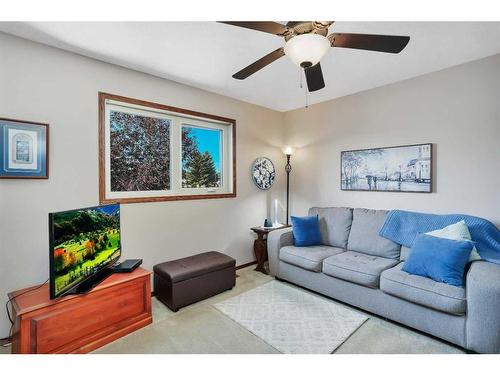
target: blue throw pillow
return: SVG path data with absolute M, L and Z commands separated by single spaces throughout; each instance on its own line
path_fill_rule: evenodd
M 299 217 L 291 216 L 294 241 L 294 245 L 298 247 L 313 246 L 322 244 L 318 215 L 313 216 Z
M 409 273 L 430 278 L 436 281 L 460 287 L 463 286 L 464 271 L 474 244 L 472 241 L 454 240 L 446 239 L 424 234 L 420 234 L 416 238 L 411 248 L 411 252 L 402 269 L 404 271 Z

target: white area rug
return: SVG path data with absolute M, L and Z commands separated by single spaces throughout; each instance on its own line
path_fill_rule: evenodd
M 282 282 L 273 281 L 214 305 L 220 311 L 278 350 L 283 353 L 300 353 L 323 354 L 331 353 L 364 323 L 368 318 L 367 316 L 347 308 L 335 302 L 327 300 L 301 289 Z

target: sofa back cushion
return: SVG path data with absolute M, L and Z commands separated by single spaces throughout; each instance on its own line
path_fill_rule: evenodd
M 400 245 L 392 241 L 379 236 L 379 232 L 385 221 L 388 211 L 382 210 L 376 210 L 357 208 L 353 212 L 353 221 L 349 235 L 347 249 L 381 257 L 396 259 L 400 257 Z
M 353 211 L 351 208 L 339 207 L 329 207 L 325 208 L 313 207 L 309 209 L 309 215 L 318 215 L 320 223 L 320 229 L 323 245 L 332 246 L 346 249 L 347 245 L 353 217 Z

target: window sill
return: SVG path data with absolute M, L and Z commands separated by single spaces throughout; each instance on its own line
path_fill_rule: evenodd
M 213 199 L 234 198 L 237 196 L 235 192 L 231 193 L 211 193 L 191 195 L 162 196 L 152 197 L 141 197 L 127 198 L 109 199 L 105 199 L 101 196 L 100 202 L 101 204 L 118 203 L 124 204 L 131 203 L 140 203 L 153 202 L 170 201 L 208 199 Z

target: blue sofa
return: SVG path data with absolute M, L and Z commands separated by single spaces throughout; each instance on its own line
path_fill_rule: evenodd
M 271 232 L 268 238 L 268 250 L 270 273 L 276 277 L 427 333 L 445 340 L 471 351 L 482 353 L 500 353 L 500 265 L 477 260 L 469 264 L 466 273 L 465 288 L 440 283 L 427 278 L 409 274 L 401 270 L 410 250 L 378 235 L 388 211 L 339 207 L 320 208 L 314 207 L 309 210 L 310 215 L 319 214 L 322 246 L 294 247 L 292 230 L 288 228 Z

